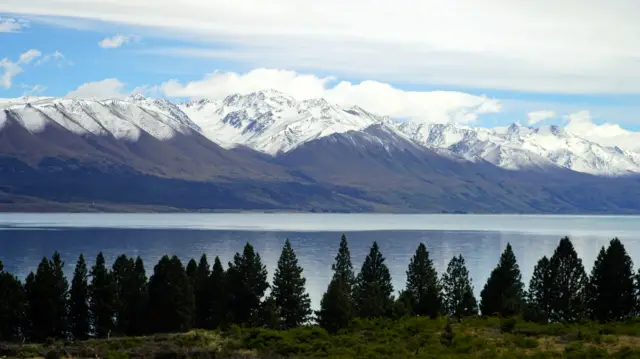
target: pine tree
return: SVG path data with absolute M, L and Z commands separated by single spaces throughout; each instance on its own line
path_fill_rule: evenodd
M 369 255 L 366 257 L 360 272 L 356 280 L 355 293 L 354 298 L 360 316 L 364 318 L 368 318 L 388 316 L 392 316 L 393 302 L 392 294 L 393 290 L 389 269 L 384 263 L 385 259 L 379 249 L 378 245 L 375 241 L 371 248 Z
M 89 298 L 91 318 L 91 322 L 94 334 L 98 338 L 107 338 L 115 328 L 115 324 L 117 287 L 112 275 L 106 266 L 105 259 L 101 251 L 97 256 L 95 263 L 91 271 L 91 283 L 89 287 Z
M 17 342 L 25 334 L 23 328 L 24 323 L 26 298 L 23 287 L 19 280 L 13 275 L 4 271 L 3 263 L 0 260 L 0 342 Z
M 75 267 L 70 290 L 69 316 L 70 320 L 70 331 L 74 340 L 85 340 L 89 338 L 90 332 L 89 294 L 88 276 L 88 272 L 85 260 L 81 253 Z
M 408 267 L 407 274 L 406 290 L 410 295 L 412 306 L 412 312 L 417 315 L 435 318 L 440 312 L 442 308 L 442 299 L 441 286 L 438 280 L 438 276 L 425 245 L 420 243 Z
M 399 294 L 397 298 L 394 303 L 393 314 L 393 318 L 397 319 L 409 316 L 415 315 L 413 308 L 415 306 L 413 296 L 410 292 L 406 290 L 402 290 Z
M 195 305 L 195 320 L 194 324 L 195 328 L 212 329 L 208 326 L 211 322 L 212 310 L 211 281 L 210 277 L 211 273 L 207 258 L 205 254 L 202 254 L 193 277 Z
M 258 320 L 261 301 L 266 291 L 269 287 L 266 267 L 263 265 L 259 254 L 255 252 L 253 247 L 248 242 L 244 248 L 242 255 L 236 253 L 232 262 L 229 263 L 229 267 L 227 271 L 227 288 L 230 302 L 228 303 L 234 324 L 251 324 Z
M 283 248 L 274 276 L 272 291 L 272 295 L 281 318 L 281 322 L 284 329 L 296 327 L 308 321 L 309 317 L 311 313 L 309 296 L 305 290 L 306 279 L 302 276 L 303 270 L 299 265 L 297 258 L 288 238 Z
M 183 332 L 188 330 L 192 327 L 194 310 L 195 305 L 193 291 L 190 280 L 187 275 L 184 267 L 179 259 L 175 256 L 170 258 L 165 255 L 154 268 L 154 272 L 149 281 L 149 305 L 149 328 L 150 332 L 168 333 L 169 332 Z
M 543 323 L 547 323 L 550 317 L 551 309 L 551 292 L 553 284 L 553 279 L 551 271 L 549 259 L 544 255 L 538 262 L 535 267 L 529 285 L 529 289 L 527 293 L 527 306 L 526 315 L 528 320 Z
M 25 290 L 28 302 L 28 330 L 30 340 L 36 342 L 43 342 L 48 339 L 67 339 L 68 301 L 68 283 L 63 272 L 64 263 L 61 259 L 59 253 L 55 251 L 51 261 L 44 257 L 39 265 L 35 274 L 31 273 L 27 278 L 25 285 Z
M 575 322 L 580 320 L 584 316 L 585 308 L 587 276 L 581 261 L 568 237 L 563 237 L 550 260 L 550 275 L 552 279 L 552 286 L 550 292 L 550 314 L 549 319 L 554 322 Z
M 216 257 L 211 272 L 209 283 L 210 296 L 211 296 L 209 305 L 211 309 L 210 321 L 207 325 L 208 329 L 214 329 L 225 326 L 228 322 L 227 299 L 227 295 L 225 283 L 226 281 L 226 274 L 219 257 Z
M 193 286 L 194 284 L 195 286 L 196 274 L 198 265 L 197 263 L 194 259 L 190 259 L 186 267 L 186 273 L 188 277 L 191 281 Z
M 589 312 L 592 319 L 600 321 L 620 321 L 625 320 L 633 316 L 637 305 L 634 280 L 633 263 L 619 239 L 614 238 L 610 243 L 606 251 L 602 249 L 594 265 L 588 286 Z
M 316 312 L 316 315 L 319 325 L 328 331 L 334 333 L 343 328 L 347 327 L 355 314 L 355 303 L 353 297 L 353 288 L 355 281 L 349 248 L 348 249 L 347 237 L 343 233 L 340 243 L 338 252 L 332 265 L 332 269 L 334 273 L 326 291 L 323 295 L 320 305 L 320 310 Z
M 124 254 L 117 258 L 112 267 L 112 276 L 116 290 L 116 296 L 115 309 L 116 317 L 115 324 L 117 333 L 127 335 L 139 335 L 143 333 L 146 281 L 146 276 L 142 260 L 139 256 L 135 261 Z
M 493 315 L 498 314 L 504 317 L 507 317 L 519 314 L 522 310 L 524 293 L 520 270 L 511 246 L 508 243 L 506 248 L 502 254 L 497 267 L 492 271 L 488 280 L 481 292 L 481 299 L 480 308 L 483 315 Z
M 477 315 L 478 307 L 476 299 L 473 292 L 472 280 L 466 267 L 464 258 L 460 255 L 457 257 L 453 257 L 449 263 L 447 269 L 442 278 L 444 311 L 448 316 L 460 318 L 464 317 Z

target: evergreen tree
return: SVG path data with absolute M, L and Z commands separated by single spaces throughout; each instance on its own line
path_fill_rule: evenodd
M 68 301 L 68 283 L 63 272 L 64 263 L 61 259 L 59 253 L 55 251 L 51 261 L 44 257 L 39 265 L 35 274 L 31 273 L 28 277 L 25 286 L 25 290 L 28 302 L 28 319 L 29 337 L 31 341 L 38 342 L 43 342 L 48 339 L 67 339 Z
M 216 257 L 211 272 L 209 283 L 210 302 L 209 306 L 211 310 L 210 320 L 207 326 L 208 329 L 213 329 L 225 326 L 228 322 L 227 300 L 227 296 L 225 284 L 226 280 L 226 274 L 219 257 Z
M 385 259 L 379 249 L 377 242 L 373 242 L 369 255 L 366 257 L 360 272 L 356 280 L 355 293 L 354 298 L 360 316 L 364 318 L 391 316 L 394 302 L 392 295 L 393 289 L 390 273 L 388 267 L 384 263 Z
M 106 266 L 105 259 L 101 251 L 97 256 L 95 263 L 91 271 L 91 283 L 89 287 L 89 305 L 91 317 L 91 322 L 94 334 L 98 338 L 103 338 L 108 337 L 115 328 L 116 303 L 117 289 L 115 282 L 112 275 Z
M 278 306 L 275 297 L 272 295 L 270 295 L 261 303 L 259 311 L 259 319 L 258 326 L 263 328 L 270 329 L 280 329 L 284 327 L 284 323 L 282 319 L 282 312 Z
M 343 233 L 340 243 L 338 252 L 332 265 L 333 275 L 328 287 L 321 300 L 320 309 L 316 314 L 319 325 L 328 331 L 334 333 L 341 329 L 346 327 L 355 315 L 355 303 L 353 297 L 353 288 L 355 281 L 349 248 L 348 249 L 347 237 Z
M 460 255 L 457 257 L 453 257 L 449 263 L 447 269 L 442 278 L 444 311 L 448 316 L 460 318 L 464 317 L 477 315 L 478 307 L 476 299 L 473 292 L 472 280 L 466 267 L 464 258 Z
M 580 320 L 584 314 L 585 308 L 587 276 L 581 261 L 568 237 L 563 237 L 550 260 L 550 275 L 552 279 L 552 284 L 550 292 L 550 314 L 549 319 L 554 322 L 575 322 Z
M 527 295 L 527 306 L 526 319 L 537 322 L 547 323 L 550 317 L 551 309 L 551 291 L 553 284 L 553 279 L 549 259 L 544 255 L 538 262 L 535 267 L 529 285 L 529 289 Z
M 154 268 L 154 272 L 149 281 L 149 287 L 148 291 L 149 295 L 149 316 L 148 321 L 150 331 L 163 333 L 172 332 L 183 332 L 188 330 L 192 327 L 194 310 L 194 297 L 191 282 L 187 275 L 184 267 L 179 259 L 175 256 L 170 258 L 165 255 Z
M 24 335 L 23 329 L 25 312 L 25 305 L 26 299 L 23 286 L 15 276 L 9 273 L 4 271 L 3 263 L 0 260 L 0 342 L 18 342 Z
M 602 248 L 593 268 L 588 287 L 588 297 L 589 313 L 592 319 L 600 321 L 618 321 L 625 320 L 633 316 L 637 305 L 634 280 L 633 263 L 620 240 L 614 237 L 606 251 Z
M 195 328 L 213 329 L 210 325 L 213 310 L 212 305 L 211 278 L 211 273 L 207 258 L 205 254 L 202 254 L 194 275 L 193 276 L 195 304 L 195 320 L 194 324 Z
M 506 248 L 502 254 L 497 267 L 492 271 L 488 280 L 481 292 L 481 299 L 480 308 L 483 315 L 493 315 L 497 314 L 502 316 L 507 317 L 519 314 L 522 310 L 524 293 L 520 270 L 511 246 L 508 243 Z
M 436 271 L 425 245 L 420 243 L 408 267 L 407 274 L 406 290 L 410 296 L 412 307 L 412 312 L 417 315 L 434 318 L 440 313 L 442 305 L 442 297 L 441 288 Z
M 188 277 L 191 281 L 193 286 L 194 284 L 195 286 L 196 274 L 198 265 L 196 261 L 194 259 L 190 259 L 190 260 L 187 265 L 186 269 L 186 273 Z
M 142 259 L 139 257 L 135 260 L 123 254 L 117 258 L 112 267 L 112 276 L 116 290 L 115 314 L 116 314 L 115 324 L 117 333 L 127 335 L 139 335 L 143 333 L 144 315 L 145 304 L 146 276 Z
M 278 312 L 281 317 L 282 326 L 286 329 L 295 327 L 307 322 L 311 313 L 309 296 L 305 290 L 306 279 L 302 276 L 303 270 L 298 264 L 297 258 L 288 238 L 284 246 L 275 271 L 273 283 L 272 292 Z
M 406 290 L 402 290 L 399 294 L 398 298 L 394 301 L 393 316 L 396 320 L 403 317 L 411 316 L 415 315 L 413 308 L 415 305 L 413 300 L 413 296 L 410 292 Z
M 233 322 L 237 324 L 248 324 L 255 323 L 259 318 L 259 312 L 261 305 L 261 301 L 266 291 L 269 287 L 266 267 L 263 265 L 259 254 L 255 252 L 253 247 L 248 242 L 244 248 L 242 255 L 236 253 L 232 262 L 229 263 L 229 267 L 227 271 L 227 290 L 230 302 L 228 303 Z
M 71 334 L 74 340 L 85 340 L 89 338 L 90 330 L 89 295 L 88 272 L 85 260 L 82 254 L 80 254 L 74 272 L 71 284 L 69 309 L 70 329 Z

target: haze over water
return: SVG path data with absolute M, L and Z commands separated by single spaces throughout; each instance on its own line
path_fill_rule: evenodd
M 374 240 L 378 242 L 390 268 L 396 292 L 404 288 L 407 265 L 418 244 L 424 242 L 440 275 L 452 256 L 463 254 L 473 279 L 477 296 L 507 243 L 512 243 L 526 285 L 537 260 L 544 255 L 550 256 L 562 236 L 570 236 L 588 272 L 601 246 L 606 245 L 611 238 L 619 237 L 634 261 L 640 263 L 640 217 L 588 216 L 462 215 L 316 214 L 0 214 L 0 259 L 8 270 L 22 279 L 37 266 L 43 256 L 49 256 L 57 249 L 66 263 L 65 270 L 69 280 L 79 253 L 83 253 L 90 265 L 98 252 L 102 250 L 110 266 L 121 253 L 143 257 L 149 277 L 158 260 L 163 254 L 178 255 L 185 265 L 190 258 L 198 259 L 202 253 L 207 254 L 210 264 L 218 255 L 225 265 L 248 242 L 253 244 L 267 266 L 271 278 L 285 240 L 289 237 L 303 267 L 313 307 L 317 308 L 331 276 L 331 268 L 342 232 L 347 235 L 356 273 Z

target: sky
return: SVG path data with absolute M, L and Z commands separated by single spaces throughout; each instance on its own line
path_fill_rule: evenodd
M 504 126 L 514 122 L 535 126 L 550 124 L 566 126 L 576 133 L 614 145 L 621 141 L 638 141 L 640 128 L 640 4 L 637 0 L 562 0 L 524 0 L 516 2 L 504 0 L 363 0 L 341 1 L 279 0 L 261 1 L 183 0 L 179 2 L 162 0 L 5 0 L 0 3 L 0 98 L 43 96 L 95 98 L 123 97 L 133 93 L 179 100 L 206 98 L 219 99 L 233 93 L 246 93 L 270 87 L 300 99 L 320 97 L 342 105 L 357 105 L 378 114 L 424 122 L 448 122 L 485 127 Z

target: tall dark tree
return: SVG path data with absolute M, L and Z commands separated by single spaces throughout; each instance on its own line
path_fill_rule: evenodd
M 323 295 L 320 305 L 320 310 L 316 312 L 317 320 L 320 326 L 331 332 L 336 332 L 341 329 L 347 327 L 349 323 L 356 313 L 355 303 L 353 297 L 353 288 L 355 280 L 351 258 L 346 235 L 342 234 L 338 252 L 332 265 L 333 276 L 328 286 L 327 290 Z
M 531 278 L 529 284 L 527 295 L 527 306 L 526 315 L 528 320 L 544 323 L 548 322 L 551 313 L 551 309 L 553 280 L 549 259 L 544 255 L 538 262 L 535 267 Z
M 197 266 L 192 280 L 194 287 L 195 309 L 195 319 L 194 324 L 195 328 L 213 329 L 210 325 L 212 318 L 212 314 L 213 310 L 212 306 L 211 275 L 211 270 L 206 255 L 203 253 Z
M 583 318 L 585 310 L 587 276 L 582 263 L 575 250 L 573 245 L 567 236 L 561 239 L 559 244 L 550 260 L 550 275 L 552 279 L 552 285 L 550 293 L 550 314 L 549 319 L 554 322 L 576 322 Z
M 480 308 L 483 315 L 493 315 L 498 314 L 504 317 L 507 317 L 519 314 L 522 310 L 524 302 L 523 298 L 524 294 L 523 285 L 519 268 L 511 245 L 509 243 L 501 256 L 497 267 L 492 271 L 488 280 L 481 292 L 481 299 Z
M 115 312 L 116 316 L 115 324 L 117 333 L 127 335 L 139 335 L 143 333 L 144 313 L 145 304 L 146 276 L 143 264 L 141 258 L 135 260 L 123 254 L 116 259 L 112 267 L 112 275 L 116 290 Z
M 452 258 L 447 267 L 447 269 L 442 278 L 444 312 L 449 316 L 459 318 L 477 315 L 478 311 L 478 307 L 476 299 L 473 292 L 472 280 L 466 267 L 464 258 L 460 255 Z
M 626 320 L 634 315 L 637 304 L 634 279 L 633 263 L 619 239 L 613 238 L 605 252 L 603 247 L 593 267 L 587 290 L 588 298 L 589 313 L 592 319 L 600 321 L 615 321 Z
M 164 256 L 154 268 L 154 272 L 149 281 L 149 287 L 148 291 L 149 295 L 149 314 L 148 323 L 151 332 L 158 332 L 162 333 L 171 332 L 183 332 L 188 330 L 192 327 L 194 310 L 194 295 L 190 280 L 187 275 L 184 267 L 179 259 L 175 256 L 172 257 Z
M 190 259 L 186 267 L 186 273 L 192 282 L 192 285 L 195 285 L 196 275 L 198 264 L 195 260 L 196 259 Z
M 69 293 L 69 322 L 71 334 L 74 340 L 85 340 L 89 338 L 90 332 L 89 292 L 88 275 L 88 271 L 84 257 L 81 253 L 77 261 L 73 276 Z
M 111 273 L 108 269 L 102 251 L 97 255 L 95 263 L 91 271 L 91 283 L 89 287 L 89 305 L 91 317 L 91 323 L 95 337 L 100 338 L 108 337 L 115 328 L 115 324 L 117 289 L 116 284 Z
M 377 242 L 374 242 L 363 264 L 360 272 L 356 280 L 354 295 L 355 302 L 360 316 L 366 318 L 375 317 L 392 316 L 394 298 L 392 297 L 393 287 L 389 270 L 385 263 L 385 259 L 379 249 Z
M 0 260 L 0 342 L 15 342 L 20 340 L 24 335 L 23 330 L 25 311 L 25 307 L 26 299 L 23 287 L 19 280 L 13 275 L 5 271 L 2 263 Z
M 435 318 L 441 311 L 442 307 L 442 299 L 441 286 L 438 280 L 438 276 L 425 245 L 420 243 L 413 258 L 410 261 L 407 272 L 406 290 L 410 296 L 412 307 L 412 312 L 417 315 Z
M 226 282 L 226 274 L 219 257 L 216 257 L 212 268 L 209 282 L 210 300 L 210 307 L 211 309 L 210 320 L 207 326 L 209 329 L 213 329 L 226 326 L 228 322 L 229 316 L 227 309 L 228 305 L 227 301 Z
M 286 329 L 295 327 L 307 322 L 311 313 L 309 296 L 305 289 L 306 280 L 303 275 L 303 268 L 299 266 L 297 258 L 289 240 L 287 239 L 280 256 L 277 267 L 275 271 L 272 289 L 272 294 L 281 319 L 282 326 Z
M 38 342 L 42 342 L 49 338 L 56 339 L 66 339 L 68 334 L 67 330 L 68 310 L 68 282 L 63 272 L 64 263 L 61 258 L 58 252 L 55 252 L 51 260 L 43 258 L 38 267 L 36 273 L 29 275 L 25 284 L 25 289 L 28 301 L 28 309 L 29 337 L 31 341 Z
M 259 254 L 255 252 L 253 247 L 248 242 L 244 247 L 242 255 L 236 253 L 227 271 L 227 292 L 229 295 L 229 307 L 232 317 L 233 322 L 239 324 L 249 324 L 258 321 L 262 298 L 269 287 L 266 267 L 262 262 Z

